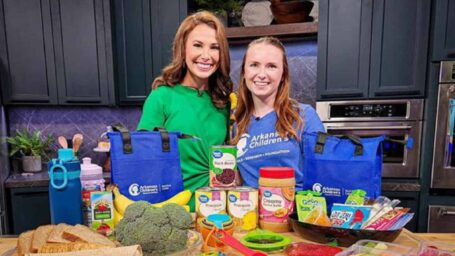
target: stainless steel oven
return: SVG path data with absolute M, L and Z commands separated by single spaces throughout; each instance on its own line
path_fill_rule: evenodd
M 421 142 L 421 138 L 423 111 L 423 99 L 397 99 L 395 100 L 372 100 L 350 101 L 339 101 L 317 102 L 316 107 L 319 116 L 323 122 L 327 132 L 334 135 L 351 134 L 361 137 L 369 137 L 383 135 L 396 140 L 411 140 L 414 144 L 410 149 L 403 145 L 397 142 L 387 141 L 382 144 L 383 152 L 383 167 L 382 176 L 386 178 L 414 178 L 419 177 L 419 165 Z
M 440 68 L 439 86 L 438 107 L 436 121 L 433 157 L 432 176 L 431 187 L 441 189 L 455 189 L 455 150 L 453 150 L 455 117 L 455 61 L 442 61 Z

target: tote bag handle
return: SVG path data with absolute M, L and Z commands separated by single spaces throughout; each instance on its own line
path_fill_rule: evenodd
M 363 146 L 359 137 L 352 135 L 340 135 L 339 137 L 342 139 L 347 139 L 351 141 L 355 146 L 354 156 L 355 155 L 356 156 L 363 155 Z M 318 132 L 318 135 L 315 147 L 315 152 L 321 154 L 323 153 L 325 144 L 327 139 L 330 135 L 326 133 L 320 132 Z

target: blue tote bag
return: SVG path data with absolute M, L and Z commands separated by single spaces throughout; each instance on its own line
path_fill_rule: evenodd
M 178 146 L 178 139 L 183 138 L 191 138 L 191 136 L 182 134 L 178 132 L 168 132 L 161 128 L 155 128 L 154 131 L 129 131 L 121 125 L 116 124 L 112 126 L 116 132 L 109 132 L 111 164 L 111 182 L 117 184 L 121 193 L 134 201 L 143 200 L 153 203 L 164 201 L 183 190 L 183 181 L 180 164 L 180 160 Z
M 329 135 L 325 133 L 320 132 L 318 133 L 305 133 L 302 141 L 304 161 L 303 162 L 303 189 L 316 191 L 322 193 L 326 199 L 329 210 L 334 203 L 344 203 L 351 191 L 357 189 L 361 189 L 366 191 L 366 196 L 370 198 L 375 198 L 381 195 L 382 150 L 381 143 L 386 137 L 382 136 L 367 138 L 360 138 L 350 135 L 346 135 L 339 137 Z

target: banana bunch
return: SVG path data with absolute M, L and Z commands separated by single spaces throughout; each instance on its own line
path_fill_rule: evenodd
M 114 186 L 111 189 L 114 195 L 114 224 L 116 225 L 123 217 L 125 211 L 128 206 L 135 202 L 124 195 L 120 193 L 118 187 Z M 165 201 L 159 203 L 151 204 L 156 207 L 161 207 L 169 203 L 174 203 L 178 204 L 182 206 L 189 212 L 190 209 L 188 205 L 187 205 L 191 198 L 192 194 L 191 190 L 185 190 L 180 192 L 174 196 Z

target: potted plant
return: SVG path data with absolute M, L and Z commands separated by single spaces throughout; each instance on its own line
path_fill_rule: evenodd
M 243 9 L 244 0 L 195 0 L 196 3 L 199 8 L 202 9 L 213 12 L 214 14 L 218 16 L 225 26 L 227 25 L 227 21 L 228 15 L 240 15 L 241 13 L 242 7 Z
M 32 133 L 25 129 L 21 130 L 16 130 L 16 135 L 7 138 L 7 142 L 11 145 L 10 152 L 10 156 L 20 155 L 22 158 L 22 165 L 23 171 L 28 172 L 38 172 L 42 170 L 42 158 L 48 160 L 48 154 L 50 151 L 50 146 L 53 140 L 52 134 L 50 134 L 42 140 L 41 136 L 41 132 L 36 130 Z

